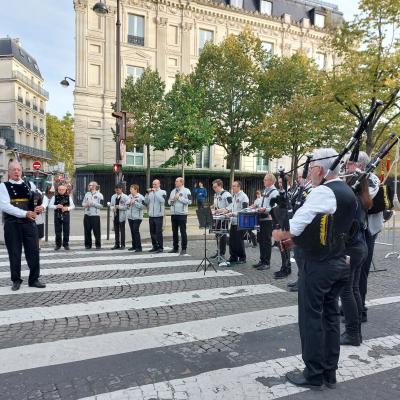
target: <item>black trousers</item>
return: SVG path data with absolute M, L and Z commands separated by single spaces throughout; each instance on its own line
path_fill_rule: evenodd
M 91 234 L 92 230 L 95 238 L 95 244 L 96 248 L 100 248 L 101 246 L 101 239 L 100 220 L 100 216 L 92 216 L 84 215 L 84 232 L 85 240 L 84 238 L 86 248 L 91 248 L 92 246 L 92 238 Z
M 133 248 L 137 250 L 142 250 L 141 240 L 140 231 L 139 229 L 142 221 L 141 219 L 131 220 L 133 219 L 128 219 L 128 221 L 131 233 L 132 241 L 132 248 Z
M 303 270 L 304 270 L 305 258 L 304 253 L 301 247 L 297 246 L 296 245 L 293 249 L 293 255 L 296 262 L 296 264 L 298 268 L 298 277 L 299 279 L 301 275 Z
M 340 350 L 340 327 L 338 298 L 348 278 L 350 271 L 344 257 L 340 259 L 334 259 L 321 262 L 305 259 L 304 268 L 300 276 L 298 297 L 299 311 L 299 326 L 302 349 L 302 357 L 306 367 L 304 371 L 305 377 L 313 384 L 323 384 L 323 375 L 333 373 L 337 368 Z
M 350 335 L 357 335 L 360 331 L 361 319 L 363 308 L 363 306 L 359 288 L 360 275 L 362 266 L 367 256 L 367 248 L 366 243 L 363 241 L 353 245 L 347 249 L 347 253 L 350 257 L 350 274 L 341 294 L 342 307 L 346 322 L 346 332 Z
M 55 236 L 56 246 L 61 247 L 61 245 L 65 246 L 69 246 L 70 224 L 70 212 L 61 213 L 55 212 L 54 214 L 54 218 Z
M 238 230 L 238 226 L 231 224 L 230 229 L 229 245 L 230 259 L 236 261 L 240 260 L 241 261 L 246 261 L 246 256 L 244 242 L 244 231 Z
M 153 248 L 156 249 L 163 249 L 163 217 L 149 217 L 149 225 L 152 244 Z
M 40 266 L 38 242 L 38 233 L 36 223 L 33 221 L 26 220 L 22 221 L 6 221 L 4 225 L 4 234 L 5 242 L 9 256 L 10 265 L 11 279 L 14 282 L 22 282 L 21 275 L 21 266 L 22 246 L 24 247 L 25 257 L 30 271 L 28 283 L 31 284 L 39 278 L 40 272 Z
M 373 256 L 375 243 L 378 234 L 371 235 L 367 229 L 365 236 L 366 243 L 368 250 L 367 256 L 364 263 L 362 264 L 360 274 L 359 288 L 363 306 L 365 309 L 365 301 L 367 292 L 368 278 L 371 264 Z
M 260 228 L 258 234 L 258 239 L 260 250 L 260 261 L 265 264 L 270 264 L 271 254 L 272 244 L 271 246 L 272 230 L 272 223 L 271 219 L 266 221 L 259 221 Z
M 291 267 L 290 254 L 290 250 L 282 250 L 282 248 L 279 248 L 281 257 L 281 269 L 286 269 Z
M 115 246 L 118 246 L 125 247 L 125 221 L 119 222 L 119 217 L 115 217 L 113 221 L 114 227 L 115 242 Z
M 173 236 L 173 247 L 176 251 L 179 247 L 179 237 L 178 232 L 180 229 L 181 239 L 181 246 L 182 250 L 186 250 L 187 248 L 187 234 L 186 230 L 187 222 L 187 215 L 171 215 L 171 220 Z

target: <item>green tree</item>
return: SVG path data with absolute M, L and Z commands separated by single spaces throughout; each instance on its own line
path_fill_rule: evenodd
M 252 129 L 259 124 L 263 115 L 263 99 L 260 88 L 260 77 L 266 57 L 261 45 L 261 41 L 252 34 L 248 29 L 237 35 L 228 35 L 220 44 L 207 43 L 203 49 L 192 77 L 195 87 L 203 93 L 203 112 L 212 124 L 214 128 L 213 143 L 225 148 L 227 161 L 230 166 L 230 181 L 234 180 L 235 167 L 234 161 L 238 156 L 250 154 L 254 148 Z
M 66 172 L 72 177 L 74 170 L 74 134 L 73 127 L 74 121 L 71 114 L 67 113 L 61 120 L 55 116 L 47 113 L 46 117 L 47 145 L 47 150 L 52 153 L 52 158 L 50 163 L 54 165 L 60 162 L 64 162 Z
M 122 110 L 127 111 L 132 114 L 133 126 L 129 131 L 130 136 L 127 141 L 127 148 L 137 145 L 146 146 L 146 185 L 150 188 L 150 170 L 151 166 L 150 159 L 150 148 L 155 142 L 155 137 L 158 131 L 160 111 L 163 105 L 164 98 L 165 84 L 161 79 L 157 71 L 153 71 L 148 67 L 135 83 L 132 77 L 128 77 L 121 92 L 121 98 Z
M 379 99 L 384 101 L 384 105 L 378 112 L 366 132 L 366 150 L 369 154 L 385 137 L 384 133 L 388 131 L 393 123 L 400 115 L 399 93 L 400 89 L 400 42 L 399 38 L 400 20 L 400 0 L 361 0 L 359 4 L 360 14 L 354 21 L 345 24 L 342 28 L 333 38 L 330 44 L 334 52 L 338 55 L 336 64 L 330 75 L 331 90 L 335 93 L 338 103 L 349 113 L 360 121 L 370 110 L 375 100 Z
M 264 120 L 254 130 L 257 136 L 259 148 L 264 150 L 265 155 L 272 158 L 278 158 L 288 154 L 291 158 L 291 169 L 296 169 L 300 158 L 315 147 L 326 146 L 338 147 L 343 143 L 343 138 L 348 136 L 351 119 L 336 102 L 332 93 L 327 90 L 326 74 L 319 70 L 313 61 L 300 52 L 290 57 L 272 57 L 266 65 L 262 84 L 266 107 Z
M 171 91 L 166 94 L 164 106 L 160 114 L 159 132 L 153 146 L 157 150 L 175 149 L 174 155 L 162 165 L 166 167 L 170 166 L 181 165 L 181 174 L 184 178 L 184 165 L 190 165 L 194 163 L 194 155 L 211 142 L 212 138 L 212 131 L 210 122 L 202 115 L 200 106 L 202 95 L 193 85 L 188 76 L 181 75 L 177 75 Z

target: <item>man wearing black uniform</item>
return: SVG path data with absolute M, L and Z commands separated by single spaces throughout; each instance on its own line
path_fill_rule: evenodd
M 22 166 L 16 161 L 11 161 L 8 167 L 8 181 L 0 184 L 0 209 L 3 213 L 5 243 L 8 251 L 10 263 L 12 286 L 13 291 L 19 290 L 22 281 L 21 276 L 21 266 L 22 244 L 24 248 L 25 255 L 30 272 L 28 281 L 29 287 L 44 288 L 46 285 L 39 280 L 40 270 L 40 266 L 38 240 L 38 233 L 35 221 L 36 215 L 44 210 L 42 206 L 34 206 L 34 192 L 37 188 L 32 184 L 27 184 L 21 179 L 22 175 Z
M 320 184 L 337 154 L 334 149 L 319 149 L 313 153 L 313 160 L 310 165 L 311 181 L 315 187 L 307 197 L 303 206 L 298 210 L 290 221 L 290 232 L 274 231 L 273 235 L 276 240 L 281 240 L 284 244 L 289 245 L 294 242 L 304 250 L 304 268 L 300 276 L 298 301 L 299 305 L 299 326 L 302 349 L 302 355 L 305 366 L 304 372 L 289 372 L 286 376 L 289 381 L 295 385 L 315 389 L 321 389 L 324 382 L 329 388 L 334 388 L 336 384 L 336 373 L 340 350 L 340 328 L 338 298 L 349 276 L 350 269 L 345 256 L 345 239 L 350 230 L 355 217 L 357 204 L 355 195 L 349 186 L 338 178 L 339 166 L 327 176 L 325 184 Z M 333 219 L 325 219 L 332 230 L 332 240 L 321 238 L 322 219 L 318 219 L 322 215 L 333 215 Z M 312 237 L 310 230 L 315 232 L 316 238 Z
M 54 209 L 54 222 L 56 241 L 55 251 L 60 249 L 62 244 L 65 250 L 69 250 L 70 218 L 70 211 L 74 209 L 75 207 L 72 197 L 67 192 L 67 187 L 64 185 L 59 185 L 57 189 L 57 194 L 51 199 L 49 205 L 49 209 Z

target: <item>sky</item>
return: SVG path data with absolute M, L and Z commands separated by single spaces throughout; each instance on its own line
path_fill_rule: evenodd
M 74 78 L 75 72 L 74 14 L 73 0 L 0 0 L 1 17 L 0 28 L 0 37 L 6 37 L 19 38 L 24 49 L 36 59 L 44 81 L 44 88 L 50 92 L 50 98 L 47 104 L 47 111 L 61 118 L 68 111 L 73 113 L 73 83 L 67 88 L 62 87 L 59 83 L 66 75 Z M 338 5 L 346 20 L 350 20 L 357 11 L 358 0 L 326 0 L 327 2 Z

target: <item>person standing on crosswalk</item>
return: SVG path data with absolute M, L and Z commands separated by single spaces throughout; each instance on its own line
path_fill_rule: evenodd
M 132 241 L 132 246 L 127 250 L 135 252 L 142 252 L 142 248 L 140 232 L 140 226 L 143 219 L 143 211 L 145 207 L 145 200 L 144 196 L 139 193 L 139 185 L 134 184 L 130 186 L 130 193 L 129 198 L 127 202 L 127 217 L 131 233 Z
M 28 283 L 29 287 L 44 288 L 47 286 L 39 280 L 40 272 L 40 262 L 38 240 L 38 232 L 35 220 L 38 213 L 42 213 L 44 209 L 42 205 L 34 207 L 34 191 L 37 189 L 33 183 L 26 184 L 22 179 L 22 167 L 20 163 L 16 161 L 11 161 L 8 166 L 8 181 L 4 182 L 0 184 L 0 212 L 3 212 L 4 230 L 4 238 L 9 257 L 12 285 L 12 291 L 19 290 L 22 282 L 21 275 L 21 266 L 22 246 L 24 247 L 25 257 L 30 271 L 29 276 Z
M 155 179 L 152 183 L 152 188 L 147 189 L 147 193 L 145 197 L 145 203 L 148 207 L 149 221 L 149 225 L 152 244 L 152 248 L 148 252 L 163 253 L 163 220 L 165 212 L 165 203 L 167 196 L 166 191 L 160 188 L 161 185 L 159 180 Z
M 70 218 L 70 213 L 75 207 L 72 196 L 67 193 L 67 189 L 66 185 L 62 184 L 57 187 L 57 193 L 50 200 L 48 208 L 54 210 L 54 218 L 55 238 L 56 244 L 54 250 L 59 250 L 63 244 L 64 250 L 69 250 Z
M 98 191 L 98 187 L 97 182 L 93 181 L 89 183 L 88 188 L 89 191 L 85 194 L 82 204 L 84 208 L 84 221 L 85 249 L 92 249 L 92 241 L 91 232 L 93 232 L 95 239 L 95 243 L 96 249 L 101 249 L 101 236 L 100 215 L 100 211 L 103 206 L 103 195 Z
M 242 264 L 246 262 L 246 255 L 244 243 L 244 231 L 238 229 L 238 213 L 249 206 L 249 201 L 248 197 L 241 189 L 241 181 L 234 181 L 232 185 L 232 189 L 233 197 L 229 215 L 231 218 L 231 222 L 229 236 L 229 248 L 230 256 L 229 260 L 228 260 L 230 264 Z
M 187 246 L 187 236 L 186 229 L 187 223 L 188 207 L 192 202 L 191 193 L 189 189 L 184 186 L 184 180 L 181 176 L 175 179 L 175 189 L 172 190 L 169 197 L 168 203 L 171 207 L 171 220 L 173 236 L 173 247 L 170 251 L 170 253 L 179 253 L 179 237 L 178 230 L 180 230 L 181 236 L 181 250 L 180 255 L 186 254 Z
M 118 183 L 115 187 L 115 194 L 112 196 L 110 205 L 112 209 L 113 213 L 113 222 L 115 237 L 115 243 L 113 249 L 125 249 L 125 232 L 126 214 L 128 197 L 124 192 L 123 194 L 124 186 L 122 183 Z
M 212 187 L 215 193 L 214 196 L 213 210 L 213 214 L 220 215 L 227 214 L 230 210 L 232 203 L 232 195 L 227 191 L 223 187 L 223 183 L 221 179 L 217 179 L 212 182 Z M 224 257 L 226 252 L 227 236 L 224 234 L 216 236 L 219 247 L 219 251 L 211 258 L 216 258 L 219 256 Z

